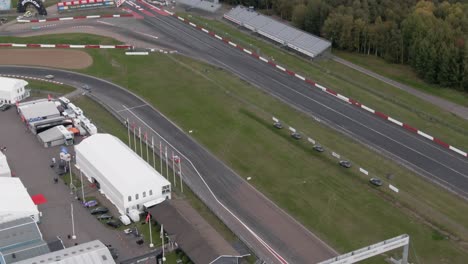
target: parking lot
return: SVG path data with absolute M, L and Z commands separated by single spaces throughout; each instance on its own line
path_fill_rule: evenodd
M 12 108 L 4 112 L 0 112 L 0 146 L 8 148 L 5 153 L 11 169 L 15 176 L 22 180 L 30 195 L 41 194 L 47 199 L 47 203 L 39 205 L 39 211 L 43 213 L 39 226 L 46 241 L 53 241 L 59 236 L 63 241 L 66 247 L 96 239 L 100 240 L 105 244 L 109 244 L 118 250 L 119 260 L 123 260 L 150 252 L 148 245 L 140 245 L 135 244 L 136 238 L 121 231 L 114 230 L 101 223 L 84 208 L 75 198 L 75 194 L 71 194 L 69 187 L 59 178 L 58 184 L 54 183 L 55 171 L 49 166 L 53 156 L 58 160 L 60 147 L 43 148 L 35 137 L 25 126 L 16 113 L 16 107 Z M 76 241 L 67 237 L 73 233 L 72 232 L 71 204 L 73 204 Z M 100 195 L 96 190 L 92 190 L 88 183 L 85 179 L 87 195 L 96 196 Z M 103 196 L 98 199 L 104 202 Z M 103 206 L 111 206 L 109 202 Z

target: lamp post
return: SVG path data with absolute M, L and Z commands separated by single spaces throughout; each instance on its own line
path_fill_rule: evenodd
M 72 227 L 72 239 L 76 239 L 75 231 L 74 222 L 73 206 L 72 202 L 71 205 L 71 211 Z

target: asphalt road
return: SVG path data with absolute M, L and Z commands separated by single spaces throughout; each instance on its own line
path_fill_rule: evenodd
M 366 144 L 424 176 L 463 196 L 468 199 L 468 160 L 450 151 L 375 116 L 318 90 L 304 82 L 262 62 L 229 45 L 170 16 L 148 16 L 142 13 L 145 18 L 144 22 L 154 27 L 155 34 L 163 35 L 177 43 L 179 47 L 179 52 L 195 57 L 200 57 L 212 64 L 222 67 L 298 109 L 312 116 L 316 116 L 326 121 L 329 125 L 354 139 Z
M 174 150 L 182 159 L 184 180 L 190 187 L 215 213 L 235 233 L 261 258 L 268 263 L 315 263 L 333 256 L 337 254 L 324 243 L 245 181 L 208 151 L 144 101 L 116 85 L 93 77 L 61 70 L 26 67 L 0 66 L 0 73 L 42 77 L 48 74 L 53 74 L 56 80 L 77 87 L 85 83 L 92 87 L 92 95 L 104 103 L 122 120 L 129 118 L 130 122 L 134 122 L 145 130 L 153 130 L 147 137 L 153 137 L 158 143 L 160 134 L 170 143 L 168 151 L 170 153 Z M 163 147 L 169 144 L 163 142 Z

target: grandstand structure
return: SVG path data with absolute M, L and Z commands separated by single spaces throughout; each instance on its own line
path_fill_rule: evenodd
M 275 20 L 267 16 L 262 15 L 256 12 L 252 9 L 241 6 L 237 6 L 231 9 L 228 13 L 224 14 L 224 18 L 234 23 L 244 27 L 265 37 L 279 43 L 311 58 L 315 58 L 325 54 L 331 49 L 331 42 L 298 29 Z

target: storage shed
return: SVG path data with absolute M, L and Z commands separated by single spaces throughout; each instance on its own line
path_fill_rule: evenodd
M 28 96 L 29 96 L 29 92 L 25 89 L 25 86 L 28 85 L 28 82 L 24 80 L 11 78 L 1 77 L 0 78 L 0 103 L 14 104 L 18 101 L 20 101 Z
M 68 130 L 62 125 L 58 126 L 56 126 L 38 134 L 37 136 L 39 140 L 46 148 L 61 145 L 72 145 L 74 136 L 72 132 Z
M 0 224 L 6 222 L 15 220 L 21 218 L 27 217 L 31 217 L 34 221 L 39 222 L 39 212 L 37 207 L 34 203 L 31 197 L 24 186 L 19 178 L 9 177 L 0 177 Z
M 171 199 L 171 184 L 145 161 L 124 143 L 114 136 L 107 134 L 95 134 L 85 139 L 79 144 L 75 146 L 76 162 L 78 166 L 89 181 L 95 183 L 100 190 L 117 208 L 121 214 L 127 214 L 130 210 L 135 209 L 140 211 L 144 211 L 144 204 L 153 203 L 160 203 L 167 199 Z

